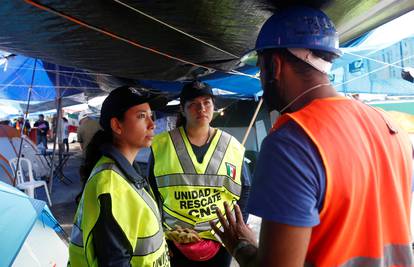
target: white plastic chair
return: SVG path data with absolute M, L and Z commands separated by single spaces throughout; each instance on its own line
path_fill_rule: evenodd
M 46 182 L 44 181 L 39 181 L 34 179 L 33 174 L 32 164 L 31 163 L 28 159 L 24 158 L 20 158 L 19 163 L 17 174 L 16 187 L 26 192 L 26 194 L 33 198 L 34 198 L 34 189 L 43 186 L 45 190 L 48 201 L 50 206 L 52 206 L 51 200 L 49 194 L 49 193 Z M 13 172 L 15 173 L 18 160 L 18 158 L 14 158 L 10 160 L 10 164 L 12 168 Z M 27 167 L 27 169 L 29 176 L 29 181 L 26 181 L 22 166 L 24 163 Z

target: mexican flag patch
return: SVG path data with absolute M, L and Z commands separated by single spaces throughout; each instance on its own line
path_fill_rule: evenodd
M 236 177 L 236 167 L 233 165 L 227 162 L 224 164 L 226 165 L 227 175 L 231 177 L 234 180 Z

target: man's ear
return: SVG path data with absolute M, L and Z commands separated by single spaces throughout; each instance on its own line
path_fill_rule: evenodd
M 116 117 L 112 117 L 114 118 L 111 118 L 110 123 L 111 128 L 113 132 L 119 135 L 122 133 L 122 127 L 120 122 Z
M 274 54 L 273 55 L 273 69 L 274 73 L 273 73 L 275 80 L 280 80 L 282 74 L 281 73 L 282 68 L 283 60 L 280 54 L 276 53 Z

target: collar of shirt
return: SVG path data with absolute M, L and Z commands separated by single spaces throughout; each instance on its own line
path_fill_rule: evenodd
M 103 155 L 108 157 L 114 160 L 117 165 L 121 170 L 127 178 L 130 181 L 139 189 L 143 188 L 147 188 L 148 186 L 146 181 L 129 162 L 119 151 L 118 149 L 111 144 L 105 144 L 101 146 L 101 151 Z

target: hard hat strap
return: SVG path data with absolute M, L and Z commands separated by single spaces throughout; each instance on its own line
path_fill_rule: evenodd
M 286 49 L 296 57 L 309 64 L 321 72 L 327 74 L 330 70 L 333 64 L 327 61 L 326 61 L 321 58 L 314 55 L 309 49 L 299 48 L 288 48 Z

